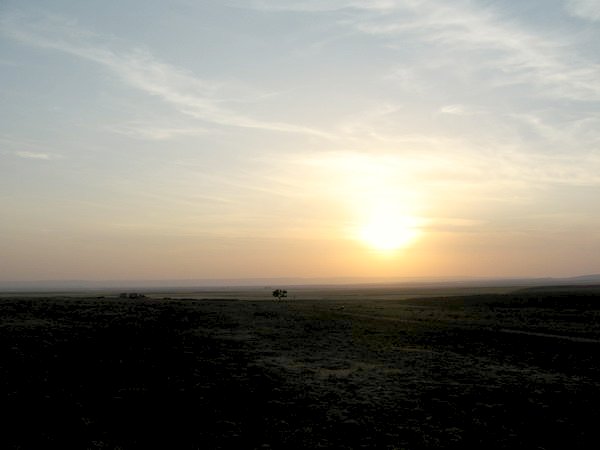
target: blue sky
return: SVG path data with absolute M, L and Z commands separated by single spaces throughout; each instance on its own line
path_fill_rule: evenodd
M 596 0 L 528 1 L 323 0 L 319 1 L 170 1 L 41 2 L 4 0 L 0 5 L 0 275 L 5 280 L 50 279 L 204 278 L 302 276 L 520 276 L 571 275 L 600 272 L 600 2 Z

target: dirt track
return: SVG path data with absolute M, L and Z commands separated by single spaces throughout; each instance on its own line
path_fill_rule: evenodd
M 524 330 L 500 328 L 486 328 L 489 330 L 495 332 L 514 334 L 520 334 L 520 335 L 564 340 L 573 342 L 588 343 L 600 343 L 600 339 L 589 338 L 547 333 L 528 331 Z M 339 314 L 345 316 L 360 319 L 387 321 L 405 323 L 420 324 L 424 323 L 422 319 L 410 319 L 395 317 L 381 316 L 365 314 L 340 312 Z M 449 319 L 445 321 L 445 326 L 452 326 L 456 328 L 461 328 L 465 327 L 465 321 L 458 323 L 454 320 Z

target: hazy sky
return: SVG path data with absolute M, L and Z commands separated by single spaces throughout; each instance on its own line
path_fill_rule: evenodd
M 564 276 L 600 272 L 600 0 L 451 1 L 403 0 L 311 0 L 49 1 L 0 0 L 0 280 L 258 277 L 295 276 Z

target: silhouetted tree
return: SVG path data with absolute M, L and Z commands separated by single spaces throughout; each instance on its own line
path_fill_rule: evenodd
M 272 294 L 277 300 L 281 300 L 283 298 L 287 297 L 287 290 L 279 289 L 277 289 L 273 291 Z

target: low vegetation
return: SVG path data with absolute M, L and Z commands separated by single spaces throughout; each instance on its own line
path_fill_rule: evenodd
M 414 449 L 443 448 L 534 449 L 593 448 L 599 439 L 597 425 L 600 421 L 600 291 L 557 289 L 515 291 L 510 294 L 465 295 L 412 299 L 395 299 L 366 291 L 352 295 L 326 291 L 290 302 L 274 302 L 270 295 L 235 293 L 235 298 L 170 300 L 159 298 L 0 298 L 0 368 L 4 409 L 10 413 L 0 437 L 1 448 L 275 448 L 288 449 L 325 448 Z

